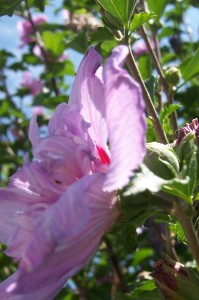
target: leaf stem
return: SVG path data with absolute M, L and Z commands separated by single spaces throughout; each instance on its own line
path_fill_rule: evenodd
M 196 262 L 198 267 L 199 267 L 199 242 L 196 231 L 195 230 L 192 221 L 191 217 L 189 217 L 186 211 L 178 204 L 176 204 L 175 215 L 178 220 L 180 223 L 184 231 L 187 241 L 188 244 L 191 250 L 193 256 Z
M 111 242 L 110 241 L 107 236 L 104 236 L 103 240 L 105 243 L 107 248 L 106 249 L 108 255 L 113 265 L 115 271 L 119 280 L 121 287 L 121 288 L 124 293 L 128 291 L 127 287 L 124 280 L 123 274 L 118 261 L 117 257 L 112 248 Z
M 139 71 L 133 56 L 132 49 L 131 51 L 131 47 L 129 44 L 129 54 L 126 60 L 126 63 L 129 70 L 131 74 L 134 78 L 140 85 L 142 90 L 143 97 L 145 102 L 147 112 L 153 123 L 156 134 L 159 141 L 164 144 L 167 144 L 168 142 L 167 138 L 159 120 L 158 116 L 150 96 L 148 92 L 144 82 Z
M 154 66 L 156 69 L 160 77 L 160 81 L 162 85 L 164 91 L 167 97 L 168 103 L 171 104 L 173 103 L 173 94 L 170 90 L 169 85 L 168 85 L 166 80 L 160 63 L 155 51 L 152 47 L 144 26 L 143 24 L 141 27 L 141 33 L 144 40 L 146 44 L 153 62 Z M 176 133 L 178 129 L 177 122 L 177 116 L 176 112 L 173 112 L 171 115 L 171 124 L 174 134 Z

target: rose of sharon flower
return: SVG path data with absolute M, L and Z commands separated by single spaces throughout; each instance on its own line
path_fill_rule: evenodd
M 35 41 L 34 33 L 34 29 L 32 28 L 32 24 L 27 20 L 23 21 L 19 21 L 17 24 L 17 28 L 20 36 L 20 38 L 22 42 L 20 46 L 21 48 L 25 46 L 27 44 Z M 35 28 L 39 28 L 37 27 L 42 23 L 46 23 L 48 19 L 47 18 L 45 15 L 41 15 L 37 16 L 33 16 L 33 22 L 35 26 Z
M 112 225 L 119 219 L 121 214 L 117 196 L 115 191 L 125 186 L 133 172 L 141 163 L 145 154 L 145 140 L 146 124 L 144 106 L 139 85 L 134 81 L 122 66 L 128 53 L 128 47 L 120 46 L 115 48 L 103 68 L 101 66 L 101 57 L 92 47 L 88 52 L 80 65 L 70 97 L 68 105 L 64 103 L 59 105 L 48 125 L 48 135 L 45 139 L 40 137 L 35 115 L 31 120 L 29 132 L 29 137 L 33 147 L 34 160 L 31 162 L 27 159 L 22 167 L 10 179 L 9 187 L 0 189 L 0 240 L 8 246 L 6 253 L 19 261 L 19 270 L 0 285 L 0 299 L 15 300 L 48 300 L 53 298 L 63 286 L 68 278 L 72 276 L 85 266 L 95 253 L 103 236 Z M 110 148 L 106 146 L 108 140 Z
M 178 146 L 183 140 L 185 136 L 192 132 L 194 132 L 196 137 L 197 142 L 199 143 L 199 125 L 198 120 L 197 118 L 192 120 L 192 123 L 186 123 L 185 127 L 180 128 L 178 137 L 176 141 L 176 146 Z
M 43 83 L 39 80 L 33 79 L 31 77 L 31 73 L 29 72 L 24 72 L 23 77 L 23 81 L 22 85 L 29 90 L 30 94 L 34 96 L 40 93 L 43 87 Z
M 146 44 L 143 40 L 140 40 L 136 42 L 133 46 L 133 52 L 136 58 L 137 57 L 138 57 L 145 54 L 149 52 Z M 155 43 L 153 39 L 150 39 L 150 43 L 153 49 L 155 49 Z
M 43 56 L 41 49 L 39 46 L 40 45 L 36 45 L 35 47 L 34 45 L 33 52 L 35 55 L 36 56 L 42 60 L 44 59 Z M 64 62 L 64 61 L 69 59 L 69 54 L 67 52 L 63 52 L 57 59 L 57 62 Z M 44 50 L 47 58 L 49 60 L 47 61 L 52 61 L 52 55 L 46 50 Z

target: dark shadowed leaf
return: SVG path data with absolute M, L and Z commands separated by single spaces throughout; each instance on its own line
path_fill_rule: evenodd
M 0 16 L 6 15 L 11 16 L 12 16 L 15 10 L 20 3 L 24 1 L 22 0 L 11 0 L 3 1 L 5 0 L 0 0 Z

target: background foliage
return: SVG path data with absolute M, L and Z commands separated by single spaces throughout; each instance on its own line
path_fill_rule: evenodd
M 25 45 L 19 59 L 14 52 L 6 51 L 6 44 L 0 51 L 0 186 L 6 186 L 9 178 L 22 164 L 24 156 L 28 151 L 31 155 L 31 147 L 28 138 L 28 125 L 31 114 L 37 114 L 39 123 L 42 129 L 41 134 L 45 135 L 47 122 L 58 104 L 63 101 L 67 102 L 72 82 L 75 75 L 76 62 L 71 60 L 70 54 L 63 59 L 59 59 L 64 52 L 74 50 L 76 54 L 85 54 L 89 46 L 95 46 L 105 59 L 116 45 L 122 43 L 129 43 L 133 50 L 139 69 L 159 116 L 170 143 L 177 138 L 178 132 L 173 131 L 170 122 L 170 117 L 177 109 L 178 125 L 182 125 L 198 116 L 199 110 L 198 102 L 199 96 L 199 45 L 198 40 L 199 32 L 192 32 L 191 28 L 185 17 L 191 9 L 198 10 L 199 6 L 198 0 L 171 1 L 161 0 L 156 1 L 114 0 L 67 0 L 58 2 L 54 12 L 55 16 L 60 16 L 64 8 L 68 13 L 68 17 L 56 23 L 49 20 L 32 29 L 33 41 Z M 157 288 L 151 275 L 156 261 L 165 254 L 169 255 L 168 244 L 168 226 L 174 238 L 172 242 L 180 261 L 188 266 L 195 267 L 192 255 L 186 245 L 186 240 L 182 227 L 178 221 L 168 213 L 171 203 L 167 201 L 163 201 L 159 194 L 154 195 L 160 182 L 153 179 L 154 185 L 144 187 L 144 180 L 152 175 L 147 173 L 145 178 L 143 169 L 141 175 L 143 179 L 139 181 L 143 191 L 136 192 L 129 186 L 126 191 L 121 191 L 121 198 L 125 197 L 124 211 L 130 209 L 130 216 L 122 221 L 113 228 L 109 235 L 104 238 L 96 255 L 88 267 L 70 280 L 56 298 L 60 300 L 91 299 L 115 300 L 136 299 L 165 299 Z M 194 190 L 196 183 L 196 151 L 192 143 L 187 142 L 185 150 L 181 149 L 181 155 L 188 150 L 191 156 L 183 158 L 185 168 L 171 181 L 162 181 L 163 191 L 182 198 L 190 205 L 193 193 L 196 201 L 199 195 Z M 51 5 L 53 1 L 37 0 L 0 0 L 0 15 L 3 19 L 5 15 L 16 17 L 30 21 L 32 17 L 45 12 L 45 8 Z M 148 50 L 136 56 L 136 46 L 139 41 L 143 43 L 143 24 L 150 39 L 173 98 L 173 103 L 170 103 L 163 91 L 163 84 Z M 13 73 L 22 73 L 35 68 L 31 75 L 37 80 L 42 81 L 42 88 L 35 96 L 23 82 L 14 89 L 10 87 L 9 74 Z M 15 263 L 3 254 L 4 246 L 1 244 L 0 263 L 0 275 L 1 281 L 17 269 Z M 152 122 L 149 117 L 147 138 L 148 142 L 157 141 Z M 35 55 L 34 49 L 36 45 L 40 48 L 41 56 Z M 174 66 L 181 75 L 174 72 L 169 73 L 170 68 Z M 198 211 L 194 214 L 195 226 L 197 226 Z M 187 175 L 191 181 L 185 181 Z

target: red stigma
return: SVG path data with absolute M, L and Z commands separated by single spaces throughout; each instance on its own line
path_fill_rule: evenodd
M 110 164 L 110 159 L 108 155 L 107 154 L 104 149 L 97 145 L 96 147 L 100 158 L 101 163 L 108 165 Z

